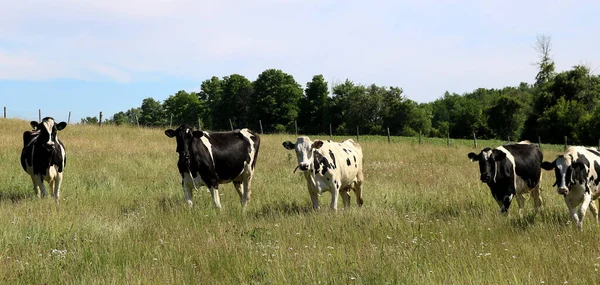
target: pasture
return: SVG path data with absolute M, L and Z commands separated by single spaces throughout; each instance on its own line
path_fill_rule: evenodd
M 296 164 L 295 155 L 281 146 L 283 140 L 295 140 L 295 135 L 263 135 L 250 201 L 246 213 L 242 215 L 238 197 L 232 184 L 223 185 L 220 192 L 223 209 L 219 212 L 213 208 L 206 187 L 194 192 L 194 208 L 190 209 L 184 202 L 174 140 L 166 137 L 163 130 L 108 126 L 70 125 L 58 135 L 68 150 L 60 207 L 50 197 L 40 200 L 35 197 L 29 176 L 22 170 L 19 161 L 23 131 L 29 129 L 29 122 L 0 118 L 0 229 L 0 283 L 5 284 L 474 284 L 578 284 L 599 282 L 600 254 L 600 228 L 588 213 L 581 232 L 571 223 L 562 198 L 551 185 L 554 181 L 553 173 L 544 171 L 542 180 L 544 208 L 536 217 L 528 194 L 523 218 L 518 218 L 515 200 L 508 217 L 502 216 L 486 185 L 479 182 L 478 166 L 467 159 L 467 153 L 474 150 L 471 141 L 452 140 L 453 146 L 447 147 L 444 140 L 426 139 L 422 146 L 413 138 L 394 138 L 390 145 L 385 137 L 361 137 L 359 142 L 363 147 L 365 179 L 364 192 L 365 207 L 358 209 L 352 194 L 352 208 L 334 213 L 326 207 L 313 212 L 304 179 L 299 172 L 292 174 Z M 545 160 L 552 160 L 562 150 L 562 146 L 543 146 Z M 330 193 L 320 196 L 321 205 L 329 205 Z M 480 141 L 478 151 L 485 146 L 496 146 L 501 143 Z

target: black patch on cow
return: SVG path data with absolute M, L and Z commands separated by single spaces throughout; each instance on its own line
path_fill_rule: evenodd
M 595 185 L 598 185 L 600 182 L 600 165 L 597 160 L 595 161 L 594 162 L 594 168 L 596 173 L 596 177 L 594 177 L 594 181 Z
M 586 150 L 590 152 L 599 157 L 600 157 L 600 152 L 597 151 L 597 150 L 589 148 L 586 148 Z
M 351 162 L 349 158 L 348 157 L 346 161 L 348 166 L 352 165 L 351 164 Z
M 332 168 L 335 169 L 337 168 L 336 160 L 334 155 L 331 149 L 329 150 L 329 154 L 332 160 L 333 166 Z
M 339 189 L 340 187 L 339 181 L 335 180 L 334 182 L 336 189 Z
M 515 173 L 513 173 L 513 167 L 509 159 L 505 158 L 499 161 L 487 162 L 482 159 L 479 161 L 481 175 L 484 176 L 484 171 L 489 171 L 488 175 L 493 176 L 487 183 L 490 188 L 492 195 L 497 201 L 503 205 L 506 211 L 510 207 L 511 201 L 510 196 L 516 194 L 514 182 L 514 175 L 518 176 L 526 182 L 529 188 L 533 188 L 539 184 L 541 173 L 541 164 L 544 156 L 537 146 L 529 144 L 511 144 L 502 146 L 514 157 L 515 167 Z M 492 151 L 492 157 L 500 157 L 505 156 L 503 152 L 494 148 Z M 484 148 L 478 157 L 483 157 L 482 153 L 489 151 L 491 148 Z
M 356 156 L 353 155 L 354 162 L 356 163 L 357 161 Z
M 348 150 L 345 148 L 343 148 L 343 151 L 346 153 L 348 153 Z
M 207 139 L 211 146 L 212 158 L 207 146 L 202 143 L 202 138 L 193 137 L 190 132 L 185 131 L 193 128 L 188 125 L 182 125 L 176 130 L 177 142 L 177 150 L 180 154 L 180 158 L 178 162 L 179 173 L 190 172 L 194 178 L 199 173 L 201 178 L 207 187 L 218 188 L 219 183 L 236 180 L 243 173 L 244 163 L 250 163 L 250 144 L 253 143 L 255 153 L 252 168 L 254 168 L 260 145 L 260 138 L 255 134 L 249 131 L 252 136 L 249 142 L 239 130 L 227 132 L 209 132 L 204 134 L 204 139 Z M 185 151 L 189 157 L 189 163 L 185 158 Z

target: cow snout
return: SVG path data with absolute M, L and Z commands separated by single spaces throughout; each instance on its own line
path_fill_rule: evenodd
M 309 169 L 309 165 L 307 164 L 300 164 L 299 169 L 303 171 L 305 171 Z
M 50 141 L 46 143 L 45 146 L 47 149 L 52 149 L 54 147 L 55 143 L 51 141 Z
M 558 194 L 565 195 L 567 195 L 569 191 L 570 190 L 566 187 L 559 187 L 558 190 Z

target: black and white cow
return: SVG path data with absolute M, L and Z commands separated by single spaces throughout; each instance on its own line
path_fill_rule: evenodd
M 318 197 L 322 192 L 331 191 L 332 195 L 330 208 L 337 210 L 338 193 L 341 195 L 345 207 L 350 206 L 350 190 L 354 189 L 359 207 L 363 205 L 362 186 L 364 181 L 363 168 L 363 158 L 362 149 L 360 145 L 349 139 L 341 143 L 329 141 L 316 140 L 314 143 L 307 136 L 300 136 L 295 143 L 287 141 L 282 144 L 287 150 L 295 150 L 297 157 L 298 164 L 297 168 L 303 171 L 307 182 L 307 185 L 314 209 L 319 209 L 319 204 Z
M 242 207 L 246 206 L 251 194 L 251 183 L 260 145 L 260 139 L 258 135 L 246 129 L 227 132 L 216 132 L 194 131 L 190 125 L 181 125 L 177 130 L 168 129 L 164 133 L 171 138 L 175 137 L 177 142 L 176 152 L 179 152 L 178 168 L 182 178 L 182 186 L 186 202 L 192 207 L 192 189 L 198 186 L 208 186 L 213 200 L 213 205 L 217 208 L 221 208 L 218 190 L 219 184 L 233 182 L 241 201 Z
M 543 155 L 538 147 L 528 142 L 522 142 L 517 144 L 507 144 L 493 149 L 489 148 L 485 148 L 478 155 L 472 152 L 467 155 L 473 161 L 479 161 L 480 175 L 480 180 L 488 185 L 494 198 L 500 207 L 501 213 L 507 213 L 513 198 L 516 196 L 519 208 L 519 215 L 522 216 L 522 211 L 524 204 L 524 199 L 523 194 L 531 193 L 536 211 L 541 207 L 542 201 L 540 194 L 541 166 Z
M 541 167 L 546 170 L 550 170 L 554 169 L 556 179 L 553 186 L 557 186 L 557 192 L 563 196 L 572 218 L 581 229 L 586 212 L 589 206 L 595 220 L 598 220 L 598 209 L 596 205 L 592 200 L 596 198 L 599 194 L 598 189 L 600 182 L 600 154 L 596 149 L 579 146 L 570 146 L 563 155 L 559 155 L 554 161 L 550 162 L 544 161 Z M 578 210 L 575 209 L 579 206 Z
M 38 197 L 44 197 L 48 194 L 44 185 L 44 180 L 48 182 L 56 202 L 59 203 L 60 189 L 63 178 L 63 170 L 66 164 L 66 153 L 64 145 L 57 137 L 57 132 L 64 129 L 68 123 L 62 122 L 57 124 L 52 117 L 45 117 L 41 123 L 34 121 L 29 122 L 33 130 L 31 131 L 25 131 L 23 134 L 23 140 L 24 144 L 20 158 L 22 167 L 31 177 L 33 184 L 34 191 Z

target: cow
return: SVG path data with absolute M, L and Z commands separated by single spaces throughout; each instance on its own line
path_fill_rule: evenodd
M 359 208 L 363 205 L 362 188 L 364 181 L 363 168 L 363 158 L 362 149 L 360 145 L 351 139 L 346 140 L 341 143 L 329 140 L 325 141 L 319 140 L 312 142 L 309 137 L 303 136 L 299 136 L 295 143 L 288 141 L 283 142 L 283 147 L 289 150 L 295 150 L 297 158 L 298 165 L 295 169 L 300 169 L 304 174 L 307 184 L 308 190 L 314 209 L 319 209 L 319 205 L 318 196 L 325 191 L 330 191 L 332 196 L 330 206 L 335 212 L 337 209 L 338 193 L 342 196 L 343 203 L 345 208 L 350 206 L 350 190 L 354 189 Z
M 55 200 L 58 204 L 60 196 L 60 189 L 63 178 L 63 171 L 66 165 L 66 152 L 64 144 L 57 138 L 57 132 L 63 130 L 68 124 L 64 122 L 56 123 L 52 117 L 45 117 L 41 122 L 31 121 L 30 124 L 33 130 L 23 132 L 23 147 L 20 160 L 23 170 L 29 174 L 33 183 L 33 189 L 38 197 L 46 197 L 47 191 L 44 185 L 44 180 L 48 182 Z
M 478 155 L 472 152 L 467 155 L 473 161 L 478 161 L 480 170 L 480 180 L 488 185 L 494 198 L 499 206 L 501 214 L 507 214 L 513 198 L 516 196 L 519 208 L 518 213 L 521 218 L 525 199 L 522 194 L 530 193 L 534 201 L 534 206 L 537 213 L 542 204 L 542 200 L 540 196 L 541 164 L 543 159 L 543 155 L 539 148 L 527 141 L 522 141 L 524 142 L 508 144 L 494 148 L 484 148 Z
M 219 184 L 233 182 L 244 210 L 250 198 L 251 193 L 250 189 L 260 145 L 260 139 L 258 135 L 247 129 L 225 132 L 209 132 L 198 130 L 193 130 L 191 126 L 184 124 L 175 130 L 169 129 L 164 131 L 167 137 L 176 139 L 177 146 L 176 151 L 179 155 L 178 168 L 182 178 L 182 186 L 185 200 L 189 206 L 193 206 L 192 197 L 192 188 L 196 189 L 200 186 L 206 186 L 211 194 L 214 207 L 220 209 Z
M 600 181 L 600 153 L 598 150 L 581 146 L 570 146 L 564 154 L 560 155 L 552 162 L 544 161 L 542 164 L 542 168 L 548 171 L 554 169 L 556 181 L 552 186 L 557 186 L 557 192 L 563 196 L 572 218 L 575 222 L 577 227 L 581 229 L 586 212 L 589 207 L 595 220 L 598 221 L 598 209 L 595 203 L 592 199 L 597 198 Z M 579 206 L 578 210 L 575 208 Z

